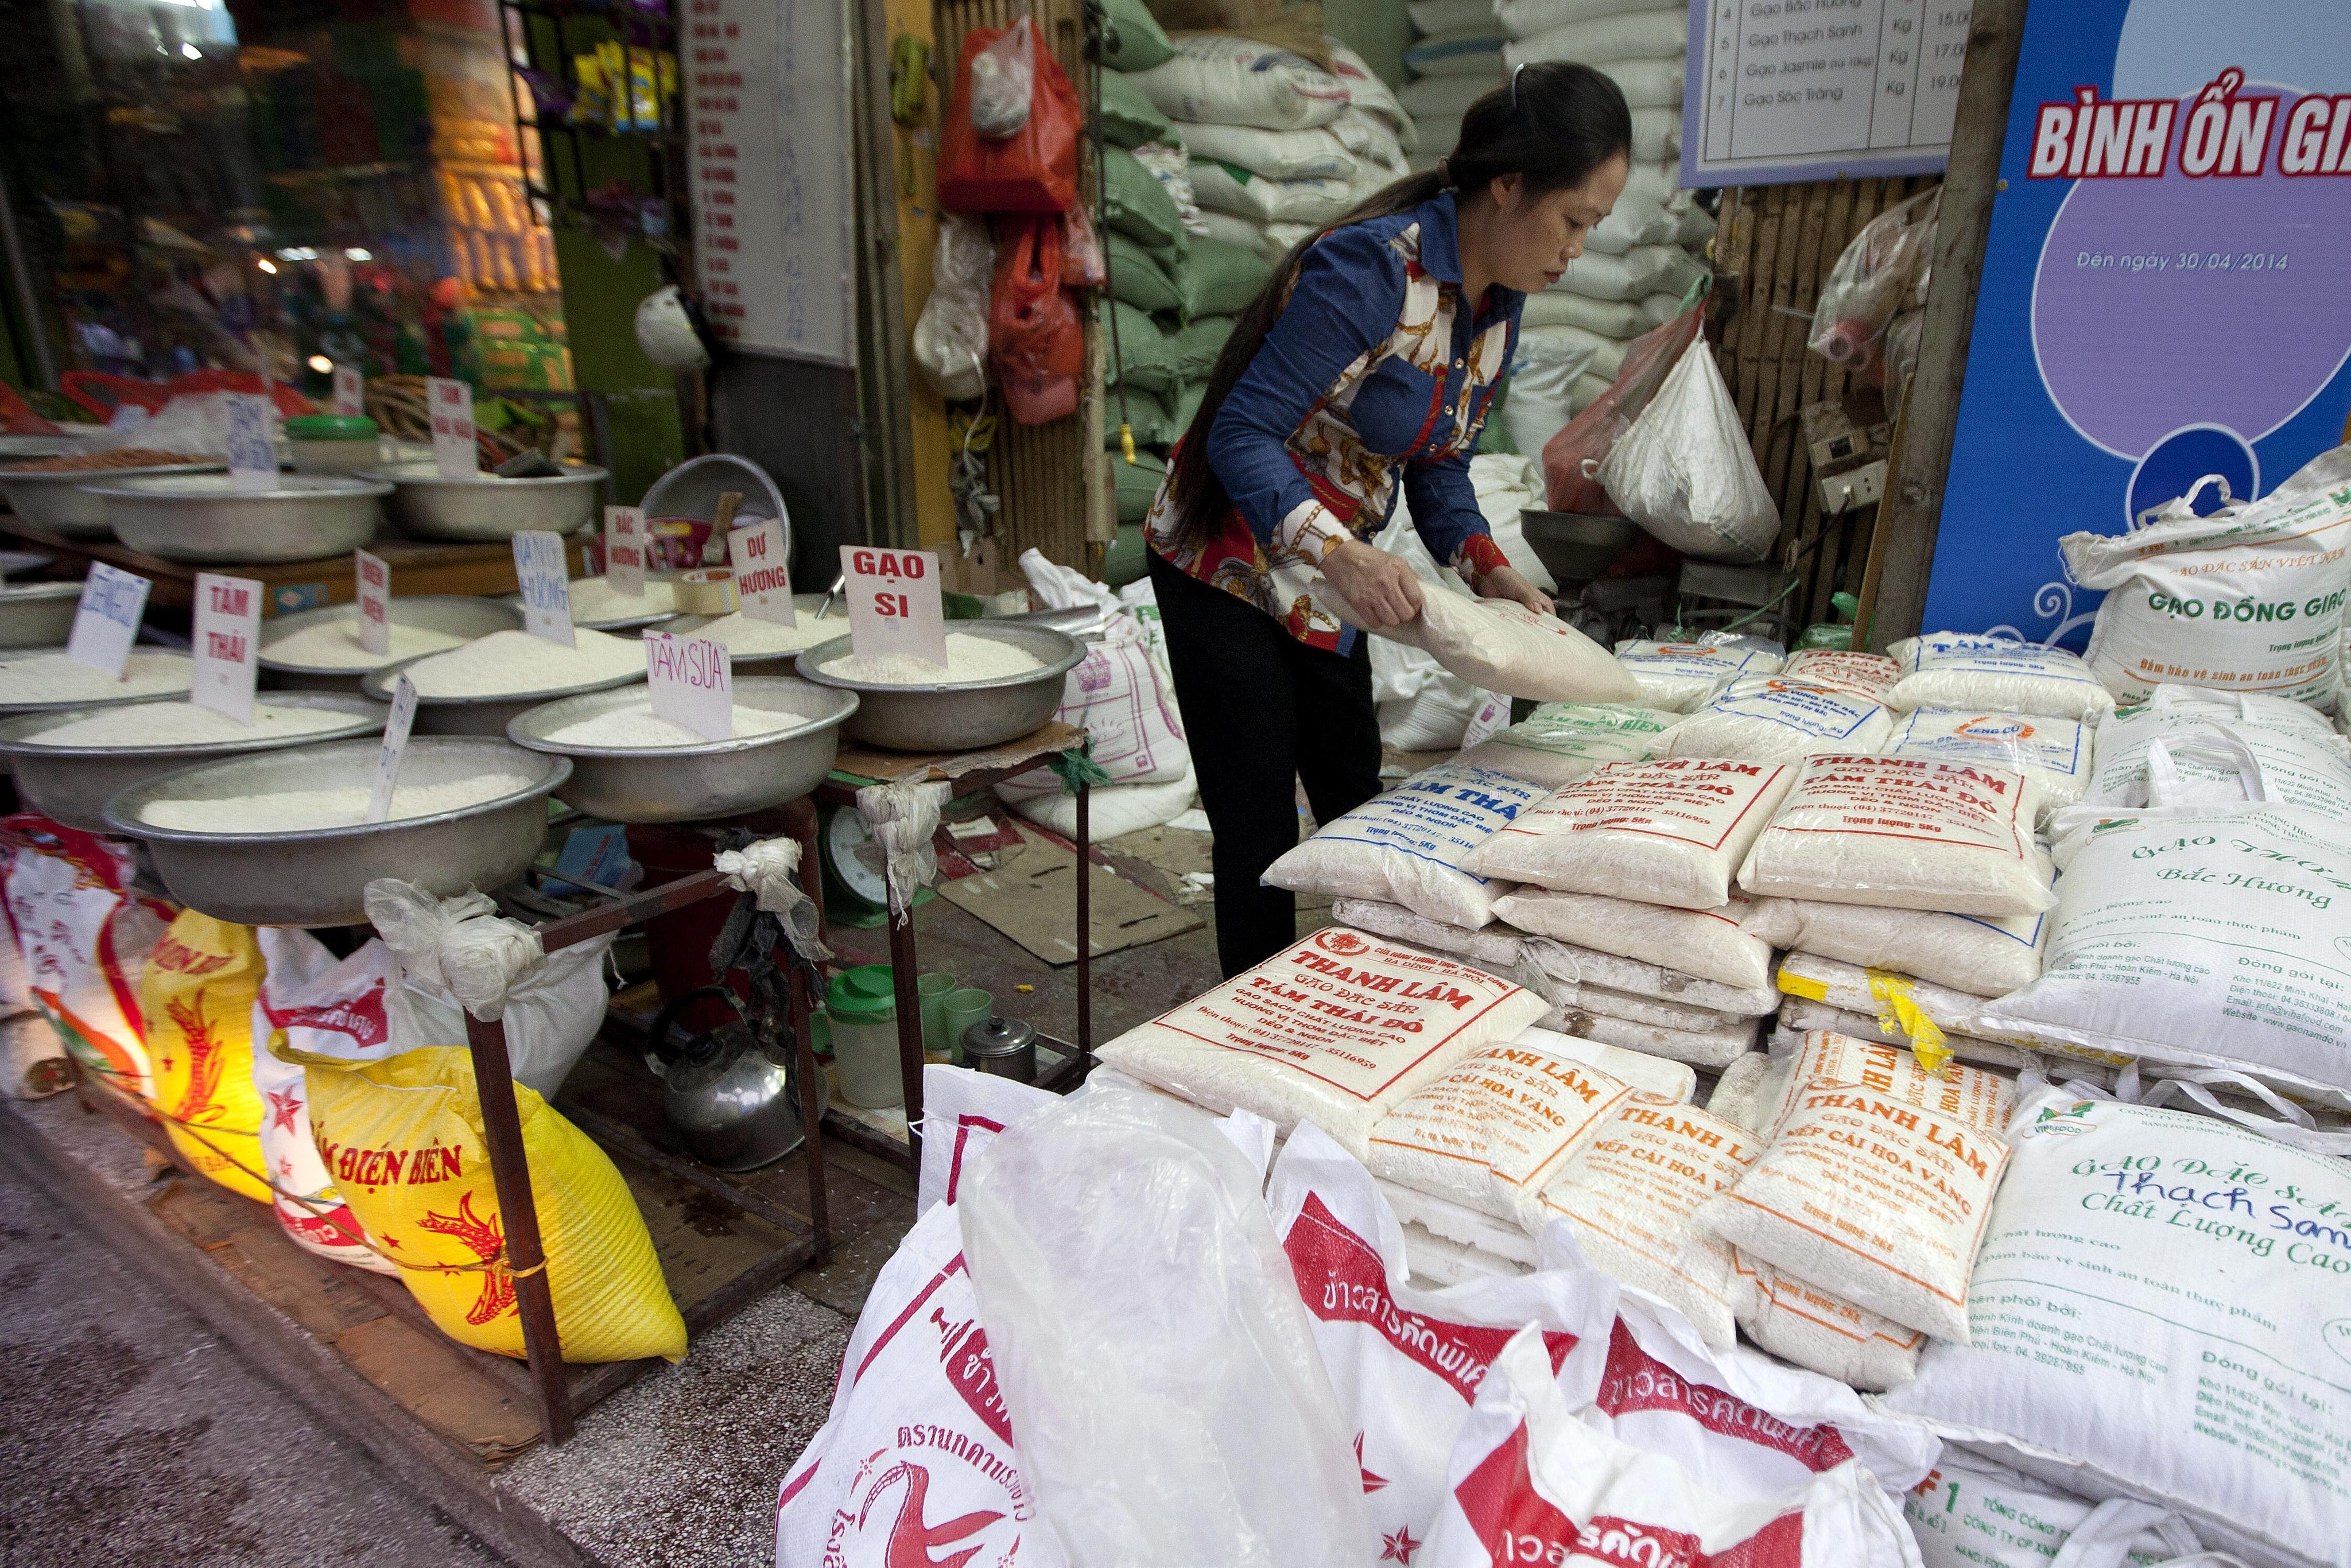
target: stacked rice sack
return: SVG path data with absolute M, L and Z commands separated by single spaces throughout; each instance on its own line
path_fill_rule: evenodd
M 1562 59 L 1588 65 L 1614 79 L 1634 112 L 1633 172 L 1611 215 L 1586 236 L 1584 251 L 1558 284 L 1530 298 L 1522 314 L 1521 337 L 1503 420 L 1516 449 L 1532 455 L 1614 382 L 1630 340 L 1674 318 L 1696 279 L 1711 270 L 1706 256 L 1716 221 L 1690 191 L 1680 188 L 1679 144 L 1689 8 L 1683 4 L 1617 0 L 1499 0 L 1495 16 L 1507 38 L 1502 57 L 1505 71 L 1525 63 Z M 1425 142 L 1441 141 L 1435 126 L 1424 124 Z
M 1476 98 L 1499 82 L 1502 76 L 1502 52 L 1507 38 L 1490 0 L 1408 0 L 1407 8 L 1416 38 L 1404 55 L 1410 78 L 1398 96 L 1420 130 L 1420 145 L 1410 160 L 1414 172 L 1432 169 L 1458 142 L 1462 114 Z

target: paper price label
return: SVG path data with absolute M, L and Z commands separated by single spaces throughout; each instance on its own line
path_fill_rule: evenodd
M 729 537 L 730 560 L 742 612 L 752 618 L 786 626 L 797 624 L 785 544 L 784 523 L 779 519 L 768 519 L 732 530 Z
M 561 538 L 551 531 L 521 532 L 513 536 L 512 547 L 527 632 L 569 647 L 576 645 L 569 596 L 566 554 Z
M 708 741 L 733 738 L 731 656 L 723 645 L 712 640 L 648 631 L 645 639 L 650 706 L 655 716 L 687 728 Z
M 152 585 L 150 580 L 95 561 L 89 568 L 65 651 L 70 659 L 105 670 L 114 678 L 120 679 L 143 618 L 143 611 Z
M 645 537 L 641 509 L 632 507 L 609 506 L 604 508 L 605 578 L 614 591 L 632 597 L 643 596 L 645 578 Z
M 434 377 L 426 379 L 434 455 L 438 474 L 446 478 L 470 478 L 479 472 L 471 385 L 462 381 Z
M 278 467 L 270 433 L 270 404 L 266 395 L 228 392 L 225 396 L 228 419 L 226 455 L 232 486 L 240 491 L 258 491 L 275 488 L 278 481 Z
M 893 550 L 845 545 L 841 549 L 853 650 L 860 656 L 908 655 L 945 668 L 946 662 L 944 619 L 936 557 L 930 552 Z
M 364 380 L 362 373 L 356 366 L 338 364 L 333 372 L 333 387 L 332 393 L 334 411 L 338 415 L 363 415 L 365 412 L 363 392 Z
M 195 579 L 193 642 L 194 666 L 191 700 L 244 724 L 251 724 L 257 670 L 258 631 L 266 588 L 256 580 L 211 573 L 198 573 Z
M 360 640 L 364 650 L 380 657 L 388 656 L 391 648 L 389 610 L 390 592 L 388 563 L 364 549 L 355 550 L 355 588 L 359 619 Z
M 417 690 L 407 674 L 398 676 L 377 762 L 375 779 L 366 817 L 368 823 L 378 823 L 386 821 L 418 701 Z

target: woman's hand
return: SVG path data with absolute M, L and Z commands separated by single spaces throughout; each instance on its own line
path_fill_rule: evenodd
M 1349 540 L 1322 558 L 1321 569 L 1356 615 L 1364 630 L 1380 631 L 1407 623 L 1421 613 L 1423 587 L 1404 560 L 1361 540 Z
M 1556 613 L 1553 601 L 1534 587 L 1522 574 L 1513 568 L 1500 567 L 1487 573 L 1479 584 L 1480 597 L 1515 601 L 1541 615 L 1550 616 Z

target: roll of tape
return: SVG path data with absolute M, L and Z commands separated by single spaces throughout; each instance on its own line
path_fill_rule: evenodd
M 683 573 L 675 583 L 675 600 L 678 611 L 684 614 L 719 615 L 734 612 L 739 606 L 731 571 L 722 568 L 693 570 Z

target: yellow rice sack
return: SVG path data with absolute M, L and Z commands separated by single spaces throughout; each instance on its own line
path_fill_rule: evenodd
M 463 1048 L 428 1047 L 365 1064 L 304 1056 L 311 1128 L 328 1173 L 370 1238 L 401 1266 L 401 1277 L 436 1325 L 458 1343 L 521 1359 L 525 1349 L 470 1056 Z M 564 1358 L 580 1364 L 684 1355 L 687 1338 L 642 1217 L 621 1173 L 597 1145 L 519 1082 L 516 1096 Z
M 272 1202 L 260 1141 L 263 1107 L 252 1077 L 252 1009 L 263 979 L 264 964 L 253 930 L 186 909 L 175 916 L 150 956 L 137 989 L 152 1073 L 152 1099 L 178 1153 L 193 1169 L 229 1190 L 263 1203 Z

